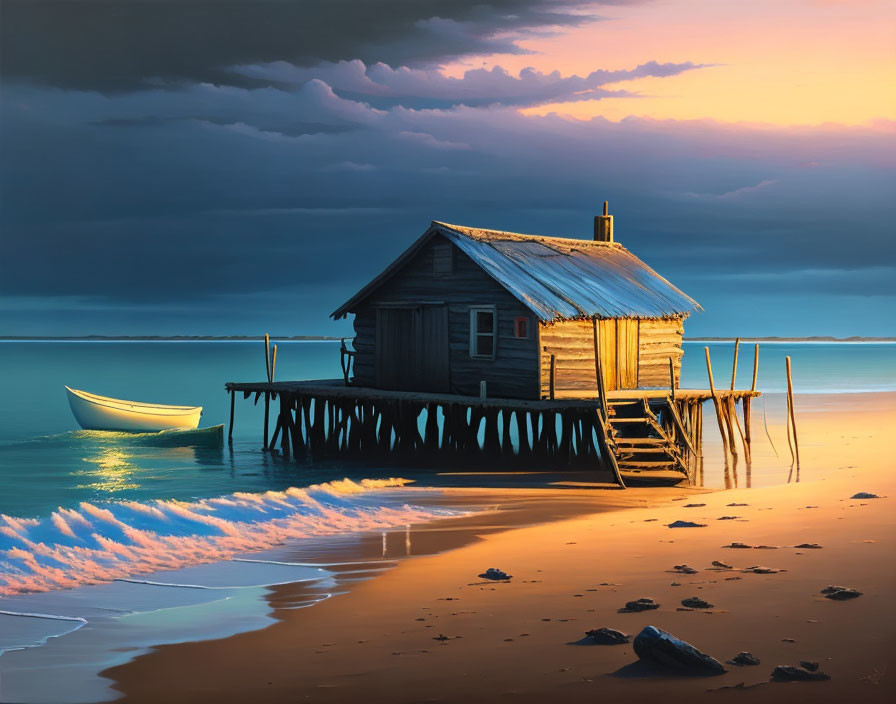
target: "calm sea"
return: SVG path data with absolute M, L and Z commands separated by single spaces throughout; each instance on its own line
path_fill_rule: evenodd
M 112 397 L 205 407 L 201 426 L 226 423 L 230 407 L 224 382 L 259 380 L 265 376 L 263 342 L 242 342 L 0 342 L 0 367 L 3 371 L 0 399 L 0 513 L 20 517 L 42 517 L 58 507 L 76 507 L 83 501 L 176 499 L 184 501 L 239 492 L 258 492 L 325 482 L 337 475 L 357 478 L 390 476 L 388 468 L 351 465 L 321 470 L 287 464 L 260 452 L 262 406 L 237 398 L 233 450 L 147 447 L 128 442 L 127 438 L 79 432 L 67 402 L 63 384 Z M 785 390 L 784 356 L 792 356 L 794 384 L 798 393 L 896 390 L 896 343 L 765 343 L 760 350 L 758 389 L 769 393 Z M 278 379 L 335 378 L 341 376 L 338 342 L 279 342 L 276 375 Z M 701 388 L 708 386 L 702 342 L 687 342 L 685 348 L 682 387 Z M 705 343 L 710 348 L 716 384 L 725 388 L 731 383 L 732 343 Z M 738 386 L 747 386 L 752 381 L 753 345 L 743 344 L 740 353 Z
M 216 449 L 149 447 L 126 435 L 79 431 L 69 408 L 64 384 L 111 397 L 204 407 L 202 427 L 228 422 L 229 408 L 224 382 L 260 380 L 265 374 L 262 342 L 8 342 L 0 346 L 0 701 L 99 701 L 116 696 L 96 673 L 154 644 L 221 636 L 270 624 L 264 586 L 282 582 L 309 582 L 317 590 L 306 606 L 339 587 L 325 560 L 336 540 L 357 540 L 364 533 L 399 529 L 453 513 L 426 501 L 426 490 L 386 486 L 397 470 L 372 464 L 308 467 L 260 452 L 262 407 L 237 399 L 234 445 Z M 808 393 L 896 390 L 896 344 L 777 344 L 761 347 L 758 389 L 776 393 L 785 389 L 784 356 L 792 356 L 795 390 Z M 338 342 L 279 342 L 277 379 L 335 378 L 341 376 Z M 682 386 L 707 388 L 703 343 L 686 343 Z M 709 343 L 717 385 L 730 385 L 732 343 Z M 753 345 L 741 346 L 739 387 L 751 383 Z M 425 487 L 437 479 L 425 471 L 402 468 L 400 474 Z M 35 678 L 32 673 L 54 669 L 55 676 Z

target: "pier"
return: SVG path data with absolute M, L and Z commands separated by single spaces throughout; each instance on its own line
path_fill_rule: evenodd
M 344 379 L 303 381 L 227 383 L 232 412 L 237 395 L 275 405 L 273 434 L 263 429 L 263 448 L 302 462 L 334 458 L 374 460 L 395 465 L 418 463 L 482 467 L 559 469 L 566 468 L 590 468 L 607 474 L 611 480 L 624 487 L 626 479 L 642 474 L 694 480 L 702 450 L 703 402 L 714 399 L 719 409 L 732 408 L 740 401 L 746 411 L 756 390 L 625 390 L 606 392 L 605 405 L 598 396 L 562 394 L 554 399 L 528 400 L 386 390 L 346 385 Z

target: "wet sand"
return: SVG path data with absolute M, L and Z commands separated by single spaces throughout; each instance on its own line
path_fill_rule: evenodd
M 493 501 L 504 509 L 398 531 L 385 537 L 386 557 L 420 554 L 369 580 L 344 584 L 347 591 L 308 609 L 290 609 L 299 593 L 291 584 L 272 588 L 269 599 L 278 622 L 266 629 L 221 640 L 164 646 L 105 673 L 130 702 L 339 702 L 570 701 L 597 699 L 616 702 L 717 700 L 779 702 L 799 697 L 814 702 L 890 701 L 894 693 L 896 620 L 891 609 L 896 577 L 893 547 L 896 536 L 896 468 L 890 439 L 896 424 L 896 393 L 798 398 L 802 481 L 776 486 L 708 492 L 689 488 L 588 489 L 446 490 L 445 501 L 488 507 Z M 608 626 L 633 635 L 648 624 L 667 630 L 723 661 L 746 649 L 762 660 L 757 667 L 728 666 L 728 674 L 713 677 L 676 676 L 642 667 L 630 646 L 577 645 L 587 629 Z M 801 660 L 817 661 L 832 680 L 820 682 L 769 683 L 775 665 L 798 665 Z M 355 548 L 355 559 L 383 559 L 380 536 L 369 536 Z M 831 601 L 818 592 L 830 584 L 856 588 L 864 595 L 849 601 Z M 643 613 L 616 613 L 626 600 L 653 597 L 661 608 Z M 476 576 L 491 566 L 514 575 L 510 583 L 491 583 Z M 681 600 L 695 595 L 715 605 L 707 610 L 679 611 Z M 780 454 L 782 433 L 771 412 L 768 421 Z M 668 528 L 676 519 L 706 524 L 695 528 Z M 884 499 L 850 500 L 858 491 L 874 492 Z M 757 564 L 779 570 L 769 575 L 744 570 Z M 672 567 L 685 563 L 699 572 L 679 575 Z M 734 541 L 767 548 L 726 549 Z M 819 543 L 822 549 L 797 549 L 803 543 Z M 734 569 L 712 569 L 714 559 Z

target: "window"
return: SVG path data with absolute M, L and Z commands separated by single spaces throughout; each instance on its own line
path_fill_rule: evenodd
M 495 358 L 496 338 L 496 311 L 494 306 L 478 306 L 470 308 L 470 356 L 476 358 L 487 358 L 491 359 Z
M 516 317 L 514 321 L 514 337 L 520 339 L 529 339 L 529 319 L 526 317 Z
M 443 276 L 453 274 L 453 248 L 451 243 L 440 243 L 433 246 L 433 274 Z

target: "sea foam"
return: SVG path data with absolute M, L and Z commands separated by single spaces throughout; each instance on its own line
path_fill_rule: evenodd
M 408 505 L 386 490 L 406 485 L 406 479 L 363 480 L 356 482 L 347 479 L 318 485 L 255 494 L 242 492 L 191 502 L 174 501 L 81 503 L 77 509 L 60 508 L 47 518 L 32 519 L 0 515 L 0 596 L 51 590 L 131 578 L 136 575 L 229 559 L 236 555 L 269 549 L 287 541 L 309 537 L 387 528 L 458 514 L 456 510 Z

